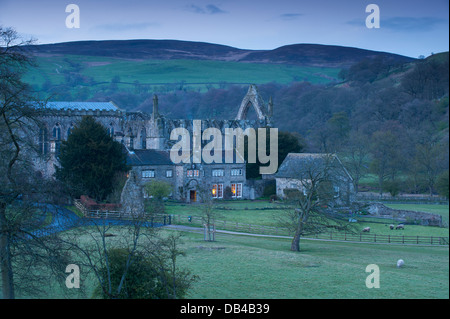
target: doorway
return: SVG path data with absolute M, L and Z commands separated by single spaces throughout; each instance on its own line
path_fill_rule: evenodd
M 190 190 L 190 202 L 196 202 L 196 191 L 194 190 Z

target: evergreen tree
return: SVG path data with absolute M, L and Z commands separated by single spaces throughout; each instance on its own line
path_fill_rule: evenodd
M 122 150 L 121 144 L 113 140 L 104 127 L 95 121 L 93 117 L 85 116 L 82 120 L 73 130 L 66 141 L 63 141 L 60 150 L 59 157 L 60 167 L 56 167 L 56 178 L 66 183 L 72 195 L 76 197 L 84 194 L 99 201 L 104 200 L 112 191 L 114 187 L 113 181 L 116 174 L 120 172 L 125 172 L 129 169 L 126 164 L 126 155 Z

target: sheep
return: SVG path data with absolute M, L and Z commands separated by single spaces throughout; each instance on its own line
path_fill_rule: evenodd
M 397 267 L 400 268 L 404 266 L 404 261 L 401 259 L 400 258 L 397 262 Z
M 392 230 L 396 227 L 392 224 L 388 226 L 390 227 L 389 228 Z
M 404 229 L 404 224 L 400 224 L 396 226 L 395 229 Z
M 364 232 L 370 232 L 370 227 L 366 227 L 361 231 Z

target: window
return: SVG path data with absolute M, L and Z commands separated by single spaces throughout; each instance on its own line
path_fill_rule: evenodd
M 222 169 L 216 169 L 212 170 L 212 176 L 215 177 L 220 177 L 224 176 L 224 170 Z
M 131 136 L 129 139 L 128 143 L 128 147 L 130 150 L 134 149 L 134 137 Z
M 146 149 L 146 133 L 145 129 L 142 129 L 140 135 L 140 145 L 141 149 Z
M 333 187 L 334 189 L 334 198 L 338 198 L 340 195 L 340 190 L 339 186 L 334 185 Z
M 231 176 L 241 176 L 243 174 L 242 169 L 232 169 L 231 172 Z
M 173 171 L 171 170 L 166 170 L 166 176 L 167 178 L 171 178 L 173 175 Z
M 155 171 L 153 170 L 143 170 L 142 173 L 142 178 L 154 178 L 155 176 Z
M 212 197 L 215 198 L 223 198 L 223 184 L 214 184 L 212 188 Z
M 114 135 L 114 128 L 111 122 L 109 129 L 108 127 L 108 133 L 112 138 Z
M 61 140 L 61 129 L 58 123 L 57 123 L 55 127 L 53 128 L 52 135 L 54 139 L 58 141 Z
M 52 141 L 50 144 L 50 151 L 51 153 L 55 153 L 56 151 L 56 142 Z
M 41 155 L 46 155 L 48 152 L 49 145 L 48 140 L 48 132 L 46 128 L 42 128 L 40 129 L 39 138 L 39 148 Z
M 187 177 L 199 177 L 199 170 L 187 170 Z
M 223 184 L 218 184 L 218 198 L 223 198 Z
M 241 198 L 242 196 L 242 183 L 232 183 L 231 185 L 232 197 L 235 198 Z

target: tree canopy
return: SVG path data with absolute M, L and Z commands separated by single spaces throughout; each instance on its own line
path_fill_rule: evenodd
M 113 181 L 116 174 L 120 172 L 125 172 L 129 169 L 126 164 L 126 155 L 122 150 L 121 144 L 113 140 L 106 130 L 101 124 L 97 123 L 93 117 L 85 116 L 81 121 L 71 132 L 67 140 L 62 142 L 59 155 L 60 167 L 57 167 L 56 174 L 57 179 L 66 182 L 72 195 L 77 197 L 84 194 L 99 201 L 103 200 L 113 191 L 114 185 Z

